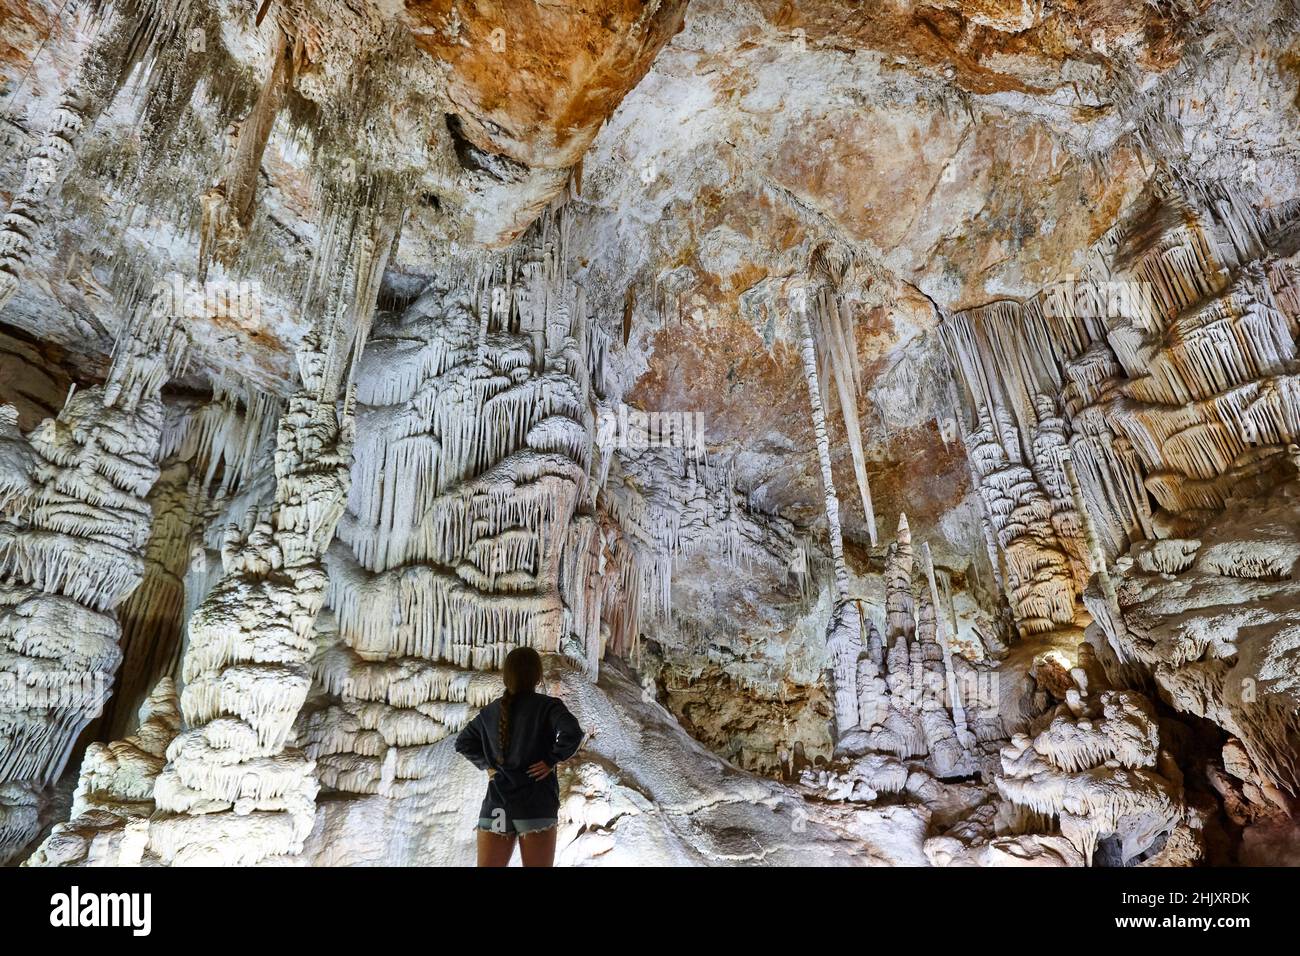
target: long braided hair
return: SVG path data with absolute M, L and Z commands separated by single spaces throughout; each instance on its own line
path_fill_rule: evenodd
M 505 761 L 510 739 L 510 711 L 513 700 L 519 694 L 532 691 L 542 679 L 542 662 L 539 654 L 532 647 L 521 646 L 511 651 L 505 658 L 502 674 L 505 690 L 500 702 L 499 727 L 499 742 L 502 762 Z

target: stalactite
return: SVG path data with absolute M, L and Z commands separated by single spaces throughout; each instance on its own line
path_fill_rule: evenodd
M 856 342 L 848 304 L 827 289 L 822 289 L 812 304 L 810 323 L 814 342 L 820 344 L 820 354 L 835 384 L 854 467 L 855 478 L 871 545 L 877 545 L 876 519 L 868 480 L 861 424 L 858 416 L 857 403 L 861 388 Z M 820 375 L 819 392 L 824 392 L 826 375 Z
M 1197 520 L 1222 507 L 1230 494 L 1269 486 L 1282 466 L 1282 451 L 1300 423 L 1295 412 L 1295 316 L 1287 311 L 1288 269 L 1258 260 L 1264 250 L 1249 212 L 1238 205 L 1189 200 L 1176 186 L 1156 178 L 1131 213 L 1093 246 L 1084 275 L 1020 305 L 1005 302 L 952 317 L 943 326 L 945 344 L 975 426 L 969 451 L 988 518 L 1011 572 L 1008 593 L 1022 631 L 1044 630 L 1067 622 L 1066 603 L 1080 594 L 1091 560 L 1083 560 L 1088 547 L 1058 464 L 1067 446 L 1103 553 L 1112 558 L 1134 542 L 1159 536 L 1171 521 Z M 1051 584 L 1032 580 L 1057 559 L 1053 552 L 1064 553 L 1075 578 L 1072 597 L 1057 584 L 1064 569 L 1052 572 Z M 1042 398 L 1057 392 L 1064 397 L 1064 418 Z M 1032 462 L 1035 488 L 1026 480 L 1020 462 Z M 1041 492 L 1050 504 L 1050 522 L 1044 520 Z
M 1070 555 L 1058 535 L 1052 519 L 1061 509 L 1043 490 L 1032 471 L 1008 457 L 1008 449 L 997 436 L 1015 430 L 1004 420 L 1000 430 L 988 415 L 982 415 L 978 429 L 966 437 L 966 445 L 980 482 L 978 488 L 991 528 L 1006 564 L 1008 594 L 1018 627 L 1024 632 L 1038 632 L 1073 623 L 1076 612 L 1076 576 L 1071 564 Z M 1018 450 L 1018 442 L 1011 440 L 1010 447 Z
M 641 451 L 620 447 L 598 501 L 629 543 L 632 561 L 623 569 L 636 580 L 636 611 L 648 620 L 666 620 L 670 616 L 674 564 L 700 551 L 715 554 L 731 567 L 759 567 L 786 574 L 802 551 L 805 569 L 800 574 L 800 587 L 811 587 L 812 565 L 821 553 L 801 541 L 790 521 L 750 506 L 734 486 L 730 468 L 691 458 L 679 449 L 652 448 Z
M 805 307 L 796 310 L 802 338 L 801 353 L 809 396 L 815 440 L 820 465 L 836 593 L 836 602 L 827 634 L 827 650 L 832 662 L 832 677 L 835 689 L 837 735 L 841 737 L 859 725 L 859 710 L 857 680 L 858 660 L 862 653 L 860 612 L 856 604 L 849 600 L 847 567 L 845 561 L 838 499 L 833 482 L 827 424 L 824 410 L 813 328 Z M 860 449 L 860 431 L 856 426 L 856 397 L 849 385 L 849 366 L 844 344 L 840 342 L 825 353 L 836 365 L 842 405 L 850 432 L 850 443 Z M 875 540 L 874 515 L 872 511 L 863 468 L 859 473 L 859 482 L 873 544 Z
M 839 511 L 839 504 L 832 477 L 829 440 L 818 372 L 815 343 L 806 310 L 800 309 L 797 313 L 801 336 L 800 349 L 810 402 L 814 437 L 820 465 L 831 555 L 833 560 L 837 601 L 841 603 L 848 601 L 848 581 Z
M 1102 591 L 1114 611 L 1118 612 L 1117 598 L 1107 566 L 1105 554 L 1091 518 L 1070 453 L 1065 452 L 1060 459 L 1080 521 L 1081 530 L 1088 549 L 1090 569 L 1098 577 Z
M 1294 477 L 1276 489 L 1236 500 L 1193 539 L 1169 538 L 1135 545 L 1117 561 L 1116 610 L 1102 594 L 1093 593 L 1089 604 L 1122 678 L 1134 672 L 1147 676 L 1176 707 L 1213 721 L 1242 743 L 1261 779 L 1284 793 L 1300 793 L 1300 764 L 1294 758 L 1300 731 L 1292 682 L 1275 676 L 1285 673 L 1297 643 L 1296 598 L 1300 590 L 1290 573 L 1300 553 L 1293 513 L 1297 485 Z
M 156 91 L 160 71 L 154 71 L 162 49 L 182 47 L 177 38 L 188 35 L 195 12 L 191 3 L 166 3 L 159 0 L 105 0 L 90 4 L 94 33 L 88 48 L 73 73 L 39 141 L 27 159 L 24 178 L 0 227 L 0 309 L 4 308 L 20 286 L 22 274 L 33 255 L 40 234 L 57 200 L 63 182 L 78 160 L 78 153 L 89 130 L 112 104 L 137 67 L 144 73 L 137 96 L 147 103 Z M 126 311 L 133 311 L 137 303 L 129 302 Z
M 18 427 L 18 409 L 12 405 L 0 405 L 0 519 L 22 513 L 26 503 L 37 487 L 32 478 L 35 467 L 35 452 Z
M 1286 449 L 1296 433 L 1296 326 L 1291 265 L 1269 259 L 1269 236 L 1278 237 L 1278 225 L 1219 188 L 1197 190 L 1158 175 L 1127 215 L 1089 251 L 1084 274 L 1021 305 L 1002 303 L 945 320 L 944 339 L 969 418 L 968 451 L 989 524 L 1007 571 L 1008 598 L 1023 633 L 1067 624 L 1080 597 L 1094 616 L 1089 632 L 1111 679 L 1134 686 L 1159 685 L 1162 698 L 1213 720 L 1242 741 L 1260 775 L 1283 791 L 1300 778 L 1283 755 L 1293 750 L 1296 730 L 1286 692 L 1254 700 L 1256 676 L 1270 657 L 1254 640 L 1289 646 L 1289 618 L 1277 617 L 1273 585 L 1253 585 L 1251 628 L 1242 633 L 1222 606 L 1243 599 L 1220 583 L 1224 577 L 1268 578 L 1276 572 L 1278 542 L 1212 516 L 1234 502 L 1267 495 L 1290 477 Z M 1096 731 L 1097 702 L 1078 692 L 1052 737 L 1018 738 L 1004 754 L 1003 796 L 1034 813 L 1060 816 L 1062 830 L 1088 859 L 1101 839 L 1119 833 L 1127 857 L 1159 834 L 1142 829 L 1154 822 L 1172 834 L 1169 845 L 1190 846 L 1176 792 L 1152 755 L 1126 763 Z M 1146 706 L 1113 694 L 1104 708 L 1117 727 L 1132 727 Z M 1251 506 L 1256 528 L 1268 525 L 1266 497 Z M 1220 544 L 1207 553 L 1201 530 L 1209 521 Z M 1085 591 L 1086 576 L 1095 573 L 1096 588 Z M 1063 409 L 1043 396 L 1060 394 Z
M 234 150 L 224 176 L 202 199 L 203 219 L 200 232 L 199 281 L 205 281 L 210 262 L 216 260 L 230 266 L 235 260 L 252 223 L 261 163 L 271 132 L 292 82 L 292 39 L 286 35 L 277 19 L 274 41 L 271 45 L 271 64 L 252 110 L 237 126 Z

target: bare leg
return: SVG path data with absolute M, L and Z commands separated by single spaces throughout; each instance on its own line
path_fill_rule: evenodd
M 507 867 L 513 854 L 515 843 L 515 836 L 511 834 L 496 833 L 485 830 L 477 830 L 477 867 Z
M 519 839 L 522 863 L 524 867 L 553 867 L 557 835 L 557 827 L 552 828 L 521 835 Z

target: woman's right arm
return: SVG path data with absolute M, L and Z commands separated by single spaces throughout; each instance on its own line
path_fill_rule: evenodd
M 481 712 L 460 732 L 455 741 L 455 751 L 470 760 L 478 769 L 491 772 L 491 767 L 482 730 Z

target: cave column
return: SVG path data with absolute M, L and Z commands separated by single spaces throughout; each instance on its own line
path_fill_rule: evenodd
M 836 732 L 840 737 L 859 724 L 857 678 L 858 659 L 862 653 L 860 612 L 855 602 L 850 601 L 838 499 L 833 482 L 828 432 L 817 367 L 816 349 L 805 302 L 796 311 L 801 337 L 801 355 L 809 396 L 815 439 L 821 472 L 836 591 L 836 601 L 827 635 L 827 648 L 831 656 L 836 706 Z
M 339 410 L 334 391 L 325 387 L 326 353 L 316 336 L 308 336 L 298 354 L 301 382 L 280 421 L 275 452 L 276 493 L 270 514 L 252 514 L 244 529 L 229 528 L 223 554 L 224 576 L 191 617 L 183 668 L 182 713 L 187 727 L 166 751 L 170 762 L 158 779 L 154 793 L 160 816 L 151 823 L 150 846 L 165 863 L 184 865 L 250 865 L 265 858 L 298 852 L 313 822 L 317 785 L 314 762 L 286 744 L 311 683 L 308 662 L 314 649 L 314 622 L 325 600 L 326 576 L 321 559 L 346 504 L 354 429 L 351 399 Z
M 615 535 L 595 514 L 579 513 L 591 467 L 592 438 L 589 328 L 578 287 L 566 271 L 564 214 L 548 211 L 507 258 L 478 267 L 477 274 L 436 279 L 400 318 L 379 327 L 357 370 L 357 398 L 361 416 L 375 425 L 358 435 L 354 486 L 340 538 L 328 555 L 331 633 L 323 633 L 317 677 L 325 693 L 304 716 L 306 744 L 316 756 L 322 785 L 339 792 L 377 794 L 399 800 L 424 786 L 418 768 L 447 749 L 444 741 L 501 692 L 498 671 L 507 653 L 520 646 L 565 654 L 594 672 L 604 649 L 603 619 L 614 611 L 603 593 L 624 563 L 611 559 Z
M 162 297 L 156 297 L 129 322 L 117 345 L 105 385 L 71 393 L 59 415 L 42 423 L 24 440 L 11 428 L 5 439 L 11 454 L 0 456 L 0 469 L 12 472 L 0 480 L 0 497 L 10 487 L 9 518 L 0 522 L 0 674 L 17 695 L 0 710 L 0 738 L 5 744 L 0 763 L 0 856 L 10 855 L 35 836 L 43 791 L 60 775 L 82 730 L 100 712 L 121 659 L 120 632 L 114 609 L 139 585 L 153 516 L 146 498 L 159 475 L 158 460 L 163 423 L 161 388 L 184 360 L 189 337 Z M 27 475 L 12 474 L 15 467 L 27 469 Z
M 191 616 L 183 661 L 181 707 L 185 728 L 167 749 L 168 764 L 154 786 L 158 812 L 150 825 L 150 849 L 167 865 L 252 865 L 264 859 L 299 853 L 314 821 L 318 785 L 315 761 L 295 747 L 295 724 L 312 683 L 309 663 L 317 646 L 316 619 L 326 600 L 328 578 L 323 560 L 348 501 L 355 436 L 355 395 L 353 373 L 367 341 L 382 276 L 401 217 L 400 191 L 367 174 L 357 183 L 329 184 L 325 218 L 330 239 L 322 245 L 307 303 L 318 319 L 297 353 L 300 383 L 279 420 L 274 457 L 275 493 L 269 511 L 253 510 L 239 527 L 228 527 L 222 553 L 224 575 Z

